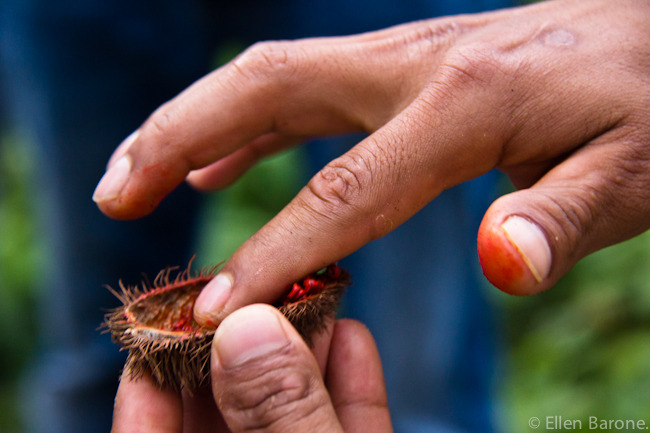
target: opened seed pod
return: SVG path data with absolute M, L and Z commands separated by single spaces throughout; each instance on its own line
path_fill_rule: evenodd
M 123 305 L 106 315 L 104 324 L 112 336 L 113 341 L 129 352 L 123 373 L 137 378 L 147 371 L 161 388 L 194 390 L 208 383 L 210 370 L 210 348 L 215 328 L 202 326 L 194 319 L 193 312 L 194 303 L 201 290 L 218 273 L 218 266 L 193 273 L 189 268 L 172 276 L 174 269 L 168 269 L 159 273 L 153 284 L 143 283 L 139 286 L 126 286 L 120 281 L 120 291 L 109 288 L 120 300 Z M 331 265 L 291 285 L 275 305 L 295 327 L 307 343 L 311 345 L 311 337 L 325 328 L 327 319 L 333 317 L 350 279 L 348 273 L 336 265 Z

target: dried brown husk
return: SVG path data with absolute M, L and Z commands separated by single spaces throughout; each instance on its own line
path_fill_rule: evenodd
M 175 269 L 167 269 L 158 274 L 153 284 L 143 283 L 139 286 L 126 286 L 120 281 L 120 291 L 109 288 L 124 305 L 106 314 L 105 325 L 115 342 L 129 352 L 123 373 L 136 380 L 147 371 L 161 388 L 178 390 L 182 388 L 192 391 L 208 384 L 210 367 L 210 349 L 215 329 L 201 326 L 194 319 L 192 313 L 194 302 L 200 291 L 218 273 L 219 266 L 192 273 L 189 267 L 173 276 Z M 310 293 L 295 302 L 288 302 L 287 298 L 280 299 L 276 305 L 309 344 L 313 336 L 325 329 L 328 319 L 334 316 L 350 279 L 346 271 L 332 265 L 335 272 L 321 272 L 305 278 L 315 278 L 322 282 L 322 288 L 315 294 Z

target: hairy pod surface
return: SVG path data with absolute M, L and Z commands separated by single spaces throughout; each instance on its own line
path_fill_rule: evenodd
M 159 272 L 152 285 L 145 281 L 139 286 L 126 286 L 120 281 L 118 290 L 107 288 L 124 304 L 105 315 L 104 326 L 110 332 L 114 342 L 129 353 L 123 372 L 136 379 L 146 372 L 150 373 L 156 383 L 162 388 L 178 390 L 182 388 L 192 391 L 209 383 L 210 367 L 210 351 L 215 328 L 200 325 L 193 316 L 194 304 L 201 290 L 219 272 L 219 265 L 193 272 L 188 268 L 177 273 L 174 267 Z M 328 319 L 334 316 L 350 280 L 349 274 L 337 265 L 333 264 L 292 284 L 275 304 L 298 331 L 306 342 L 311 345 L 311 337 L 324 330 Z

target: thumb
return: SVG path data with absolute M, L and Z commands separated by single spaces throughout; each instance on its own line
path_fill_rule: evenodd
M 545 233 L 538 223 L 523 214 L 523 210 L 515 206 L 524 197 L 534 195 L 523 191 L 500 198 L 492 205 L 486 214 L 479 229 L 477 240 L 479 259 L 484 275 L 494 286 L 507 293 L 515 295 L 526 295 L 540 292 L 550 271 L 552 263 L 552 252 Z
M 494 202 L 485 215 L 480 227 L 477 240 L 480 263 L 488 280 L 501 290 L 514 295 L 528 295 L 538 293 L 551 287 L 583 257 L 602 248 L 628 239 L 645 231 L 650 225 L 648 219 L 650 209 L 646 175 L 634 176 L 630 173 L 642 173 L 638 165 L 645 163 L 639 158 L 631 158 L 627 155 L 633 147 L 627 142 L 601 142 L 586 146 L 550 171 L 530 188 L 506 195 Z
M 212 357 L 212 384 L 214 397 L 230 430 L 234 433 L 243 431 L 280 432 L 343 431 L 324 385 L 318 365 L 314 357 L 298 333 L 278 311 L 267 305 L 257 304 L 242 308 L 227 316 L 217 329 L 213 342 Z

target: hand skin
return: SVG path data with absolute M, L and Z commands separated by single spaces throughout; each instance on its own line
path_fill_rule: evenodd
M 495 12 L 422 21 L 357 36 L 259 43 L 156 110 L 135 134 L 117 149 L 94 197 L 103 213 L 115 218 L 136 218 L 147 214 L 184 179 L 199 189 L 224 188 L 259 159 L 313 136 L 365 130 L 370 136 L 317 173 L 290 204 L 240 248 L 223 268 L 222 277 L 208 285 L 197 301 L 195 312 L 202 321 L 218 321 L 239 307 L 254 302 L 273 302 L 290 282 L 343 257 L 396 228 L 444 190 L 496 168 L 506 173 L 519 190 L 495 201 L 485 216 L 478 234 L 478 253 L 486 277 L 502 290 L 519 295 L 533 294 L 552 287 L 579 259 L 592 252 L 644 232 L 650 225 L 650 36 L 650 2 L 643 0 L 559 0 Z
M 256 304 L 239 309 L 225 319 L 216 332 L 212 350 L 212 389 L 204 389 L 192 395 L 159 390 L 147 375 L 136 381 L 123 377 L 116 398 L 112 433 L 216 433 L 254 431 L 262 433 L 285 432 L 392 432 L 381 365 L 373 338 L 365 327 L 358 322 L 347 320 L 338 321 L 333 327 L 331 345 L 328 340 L 324 346 L 329 351 L 325 379 L 321 373 L 317 361 L 294 328 L 277 310 L 267 305 Z

